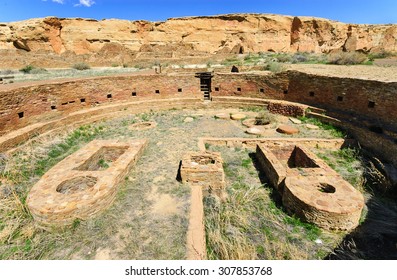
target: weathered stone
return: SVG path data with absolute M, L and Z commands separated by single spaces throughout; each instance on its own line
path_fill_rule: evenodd
M 190 117 L 186 117 L 184 120 L 185 123 L 189 123 L 194 121 L 194 118 Z
M 249 128 L 255 126 L 255 124 L 256 120 L 253 118 L 248 118 L 250 119 L 246 119 L 243 121 L 242 122 L 243 125 Z
M 180 169 L 181 178 L 183 182 L 186 182 L 195 185 L 201 185 L 206 192 L 212 192 L 218 196 L 222 197 L 225 186 L 225 178 L 223 170 L 223 161 L 219 152 L 192 152 L 184 155 Z
M 238 113 L 230 115 L 230 118 L 233 120 L 241 120 L 247 117 L 246 116 L 246 115 L 241 113 Z
M 263 131 L 259 129 L 256 127 L 251 127 L 247 129 L 246 132 L 246 133 L 254 135 L 259 135 L 263 134 Z
M 317 130 L 320 128 L 316 125 L 308 124 L 306 124 L 306 127 L 311 130 Z
M 222 119 L 230 119 L 230 114 L 226 113 L 219 113 L 215 115 L 215 118 Z
M 291 117 L 289 119 L 292 123 L 296 124 L 300 124 L 303 122 L 298 119 Z
M 281 125 L 277 128 L 277 132 L 285 134 L 289 134 L 290 135 L 299 133 L 299 129 L 296 128 L 288 125 Z

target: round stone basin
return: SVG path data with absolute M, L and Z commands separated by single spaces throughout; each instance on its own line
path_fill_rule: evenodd
M 151 129 L 157 126 L 157 123 L 155 122 L 142 122 L 133 124 L 132 125 L 128 127 L 133 130 L 144 130 Z
M 358 224 L 364 204 L 364 199 L 361 193 L 339 176 L 295 176 L 286 178 L 283 196 L 283 204 L 289 212 L 295 214 L 307 222 L 313 223 L 325 229 L 348 230 L 355 228 Z
M 79 192 L 84 192 L 93 187 L 94 187 L 97 181 L 97 178 L 90 176 L 79 176 L 63 182 L 55 189 L 59 193 L 65 194 L 65 195 L 78 193 Z

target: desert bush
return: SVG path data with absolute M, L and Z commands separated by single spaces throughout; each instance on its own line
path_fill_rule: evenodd
M 20 71 L 26 74 L 39 74 L 46 73 L 47 71 L 46 69 L 42 68 L 37 68 L 31 65 L 28 65 L 23 68 L 18 71 Z
M 28 65 L 24 67 L 19 70 L 20 71 L 26 74 L 30 73 L 34 68 L 35 70 L 35 67 L 31 65 Z
M 44 68 L 33 68 L 30 72 L 30 74 L 41 74 L 49 72 Z
M 394 55 L 393 53 L 383 50 L 382 51 L 368 54 L 368 58 L 371 62 L 372 61 L 376 59 L 380 59 L 390 57 Z
M 274 117 L 267 111 L 262 111 L 264 112 L 260 112 L 255 118 L 255 125 L 266 125 L 274 121 Z
M 145 65 L 141 64 L 138 64 L 134 65 L 134 68 L 139 69 L 144 69 L 147 67 Z
M 351 65 L 360 64 L 364 63 L 367 59 L 366 55 L 356 52 L 339 52 L 331 54 L 328 57 L 328 64 L 345 65 Z
M 286 69 L 285 65 L 282 64 L 277 62 L 270 62 L 265 68 L 265 70 L 270 71 L 274 73 L 279 73 L 285 71 Z
M 3 69 L 5 70 L 0 70 L 0 75 L 8 75 L 13 74 L 13 71 L 9 69 Z
M 237 65 L 239 66 L 242 65 L 242 61 L 236 56 L 228 58 L 227 58 L 221 62 L 221 64 L 226 66 Z
M 72 68 L 76 69 L 77 70 L 86 70 L 90 69 L 90 67 L 87 63 L 83 62 L 81 63 L 77 63 L 72 66 Z
M 279 62 L 284 63 L 288 63 L 292 62 L 292 56 L 289 54 L 281 53 L 276 55 L 276 60 Z
M 298 53 L 300 52 L 296 53 L 292 56 L 292 63 L 303 63 L 308 61 L 309 59 L 309 54 L 307 53 Z

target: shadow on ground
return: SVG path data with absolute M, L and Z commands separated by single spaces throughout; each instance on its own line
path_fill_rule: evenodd
M 324 259 L 333 260 L 356 260 L 360 259 L 375 260 L 393 260 L 397 259 L 397 206 L 393 203 L 386 203 L 383 199 L 375 197 L 371 197 L 366 204 L 368 208 L 368 213 L 365 221 L 351 233 L 347 235 L 338 247 Z

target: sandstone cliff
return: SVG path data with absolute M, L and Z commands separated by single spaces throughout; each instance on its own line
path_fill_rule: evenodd
M 28 63 L 43 64 L 46 59 L 51 59 L 54 67 L 63 66 L 76 57 L 94 63 L 102 60 L 131 61 L 138 59 L 195 57 L 213 54 L 221 54 L 274 51 L 279 52 L 289 52 L 304 51 L 320 53 L 336 50 L 374 52 L 382 50 L 397 51 L 397 25 L 367 25 L 347 24 L 319 18 L 305 17 L 296 17 L 261 14 L 238 14 L 200 17 L 175 18 L 162 22 L 116 20 L 112 19 L 106 20 L 72 19 L 49 17 L 42 19 L 32 19 L 20 22 L 0 23 L 0 68 L 13 65 L 18 66 Z

